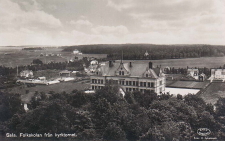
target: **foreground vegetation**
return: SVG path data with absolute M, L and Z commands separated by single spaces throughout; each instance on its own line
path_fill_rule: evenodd
M 38 93 L 33 97 L 29 106 L 29 111 L 25 112 L 21 103 L 19 94 L 13 94 L 1 93 L 0 114 L 1 115 L 0 120 L 0 131 L 2 136 L 5 136 L 5 133 L 54 133 L 76 133 L 77 137 L 68 139 L 73 140 L 149 140 L 154 141 L 191 140 L 195 137 L 199 137 L 196 131 L 200 128 L 208 128 L 211 132 L 210 137 L 215 137 L 219 140 L 225 140 L 225 134 L 224 120 L 225 114 L 225 99 L 219 99 L 216 105 L 216 111 L 213 110 L 213 106 L 205 103 L 202 99 L 195 95 L 188 95 L 184 97 L 180 95 L 176 98 L 172 98 L 170 94 L 165 94 L 158 96 L 154 93 L 148 91 L 143 94 L 139 92 L 126 93 L 124 97 L 118 92 L 118 87 L 109 85 L 93 94 L 85 94 L 82 92 L 75 90 L 70 93 L 54 93 L 50 96 L 48 96 L 43 93 Z M 63 140 L 63 138 L 53 138 L 56 140 Z M 47 138 L 43 138 L 42 139 L 47 140 Z

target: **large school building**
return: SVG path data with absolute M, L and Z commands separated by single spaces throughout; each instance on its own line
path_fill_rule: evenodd
M 165 76 L 162 71 L 160 67 L 153 68 L 153 66 L 152 62 L 136 62 L 134 61 L 130 62 L 126 62 L 126 63 L 121 60 L 122 61 L 110 61 L 108 62 L 103 65 L 99 65 L 96 70 L 91 77 L 91 87 L 93 90 L 100 89 L 108 83 L 118 84 L 124 91 L 139 91 L 143 92 L 147 90 L 149 90 L 158 94 L 166 92 L 165 91 L 165 85 L 166 81 Z

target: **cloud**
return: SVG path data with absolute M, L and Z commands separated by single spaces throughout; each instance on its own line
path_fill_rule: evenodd
M 118 26 L 100 26 L 93 28 L 92 29 L 93 33 L 98 34 L 110 34 L 123 35 L 128 33 L 129 32 L 127 28 L 128 27 L 126 27 L 122 25 Z
M 71 20 L 69 23 L 69 24 L 74 25 L 79 28 L 80 27 L 84 27 L 82 26 L 87 27 L 92 27 L 93 25 L 91 22 L 85 19 L 81 19 L 76 21 Z
M 23 2 L 22 4 L 28 9 L 24 10 L 23 10 L 20 5 L 9 0 L 1 0 L 0 3 L 1 7 L 0 12 L 0 24 L 2 29 L 9 29 L 9 28 L 17 30 L 22 27 L 28 27 L 33 28 L 33 27 L 41 29 L 42 28 L 58 28 L 62 26 L 61 21 L 50 14 L 47 13 L 41 10 L 38 9 L 40 9 L 38 4 L 35 3 L 37 2 L 33 0 L 34 3 L 32 4 L 27 3 Z M 32 8 L 27 8 L 30 6 Z
M 123 0 L 122 4 L 120 1 L 122 0 L 115 0 L 111 1 L 113 0 L 108 0 L 107 6 L 114 8 L 119 11 L 121 11 L 121 10 L 130 8 L 134 6 L 132 2 L 132 0 Z

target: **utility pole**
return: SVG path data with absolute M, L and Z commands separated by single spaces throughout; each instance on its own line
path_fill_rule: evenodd
M 17 66 L 17 78 L 18 76 L 18 64 Z

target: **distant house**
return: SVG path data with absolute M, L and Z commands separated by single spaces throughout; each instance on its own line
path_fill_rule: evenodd
M 198 76 L 199 81 L 204 81 L 206 79 L 206 75 L 203 73 Z
M 144 55 L 145 57 L 149 56 L 149 52 L 148 54 L 147 49 Z
M 198 78 L 199 74 L 199 70 L 197 69 L 192 68 L 188 68 L 187 72 L 187 76 L 188 75 L 192 77 L 197 80 L 200 78 Z
M 216 80 L 220 80 L 224 82 L 225 80 L 225 69 L 211 69 L 211 75 L 210 79 L 211 81 Z
M 77 54 L 81 55 L 83 53 L 78 50 L 76 48 L 73 52 L 73 54 Z
M 93 60 L 89 63 L 92 65 L 97 65 L 98 63 L 98 61 L 97 60 Z
M 46 77 L 38 77 L 38 80 L 45 81 L 46 81 Z
M 31 70 L 25 70 L 20 72 L 20 77 L 27 78 L 33 78 L 33 71 Z
M 64 77 L 69 77 L 71 75 L 71 71 L 65 70 L 60 72 L 59 71 L 59 76 Z

